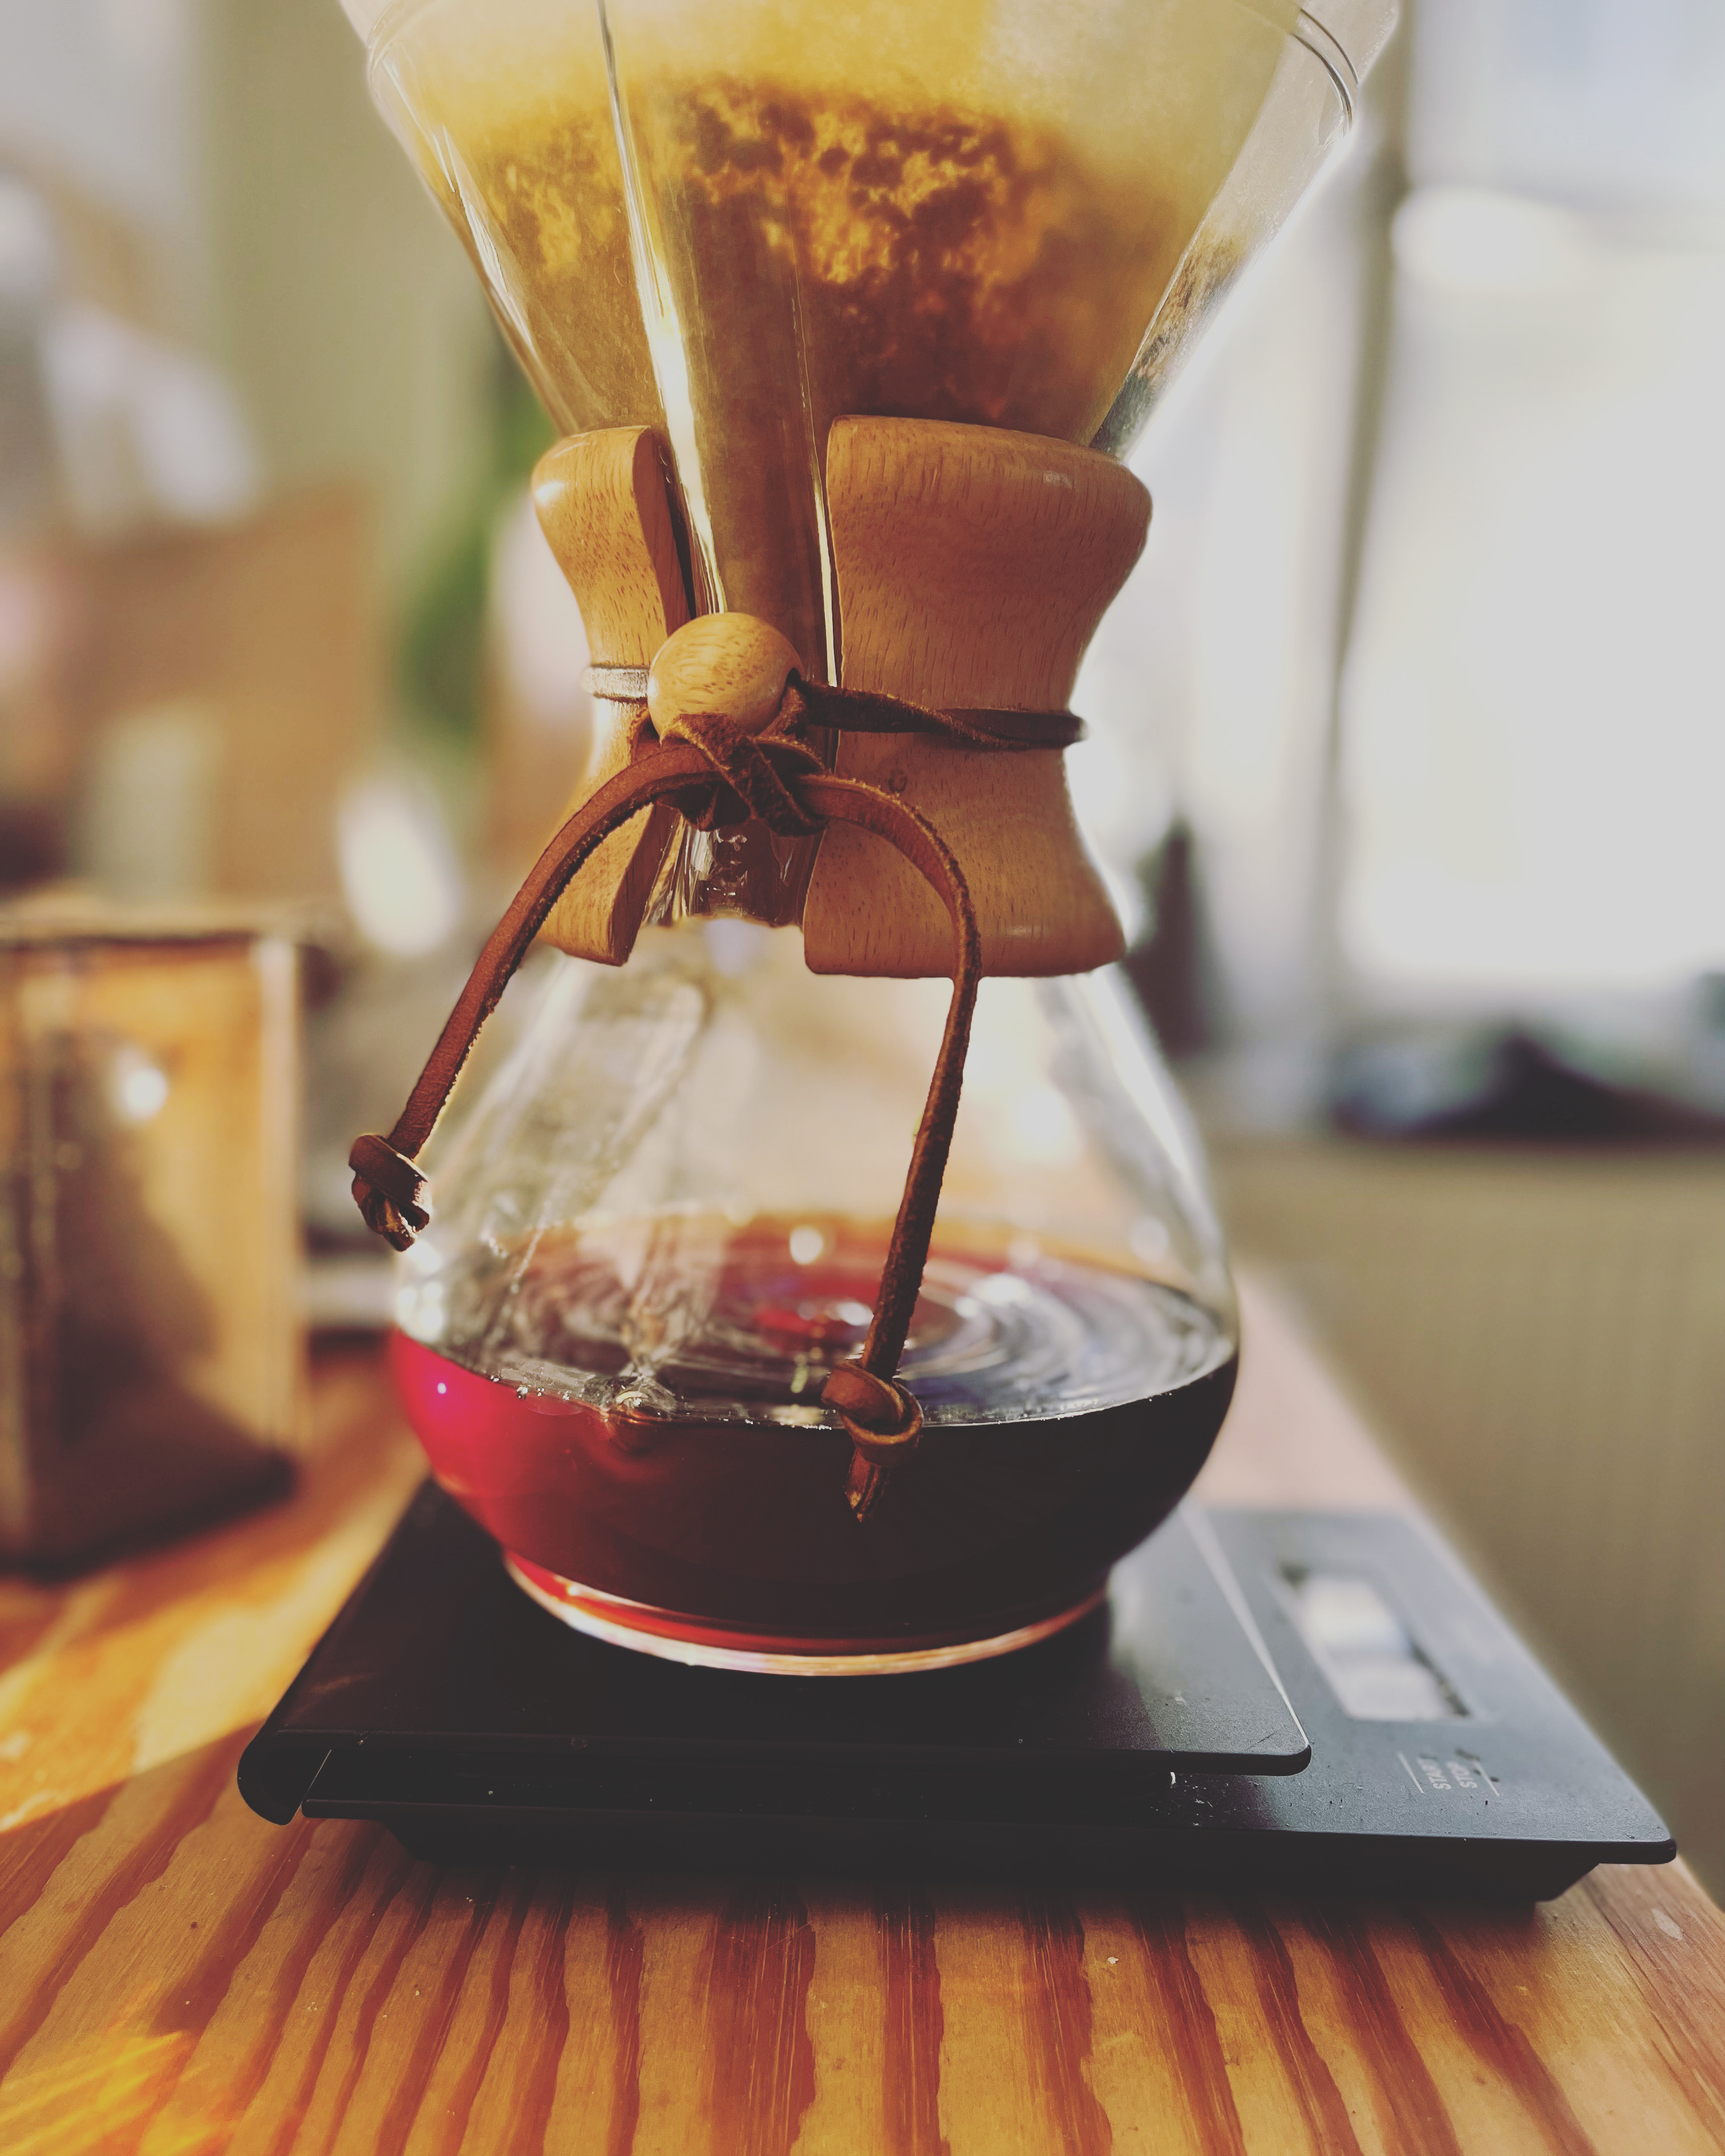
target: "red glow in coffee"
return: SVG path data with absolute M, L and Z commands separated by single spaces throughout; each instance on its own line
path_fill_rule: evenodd
M 485 1349 L 458 1361 L 400 1334 L 395 1363 L 412 1419 L 440 1481 L 511 1553 L 535 1586 L 570 1582 L 589 1593 L 571 1606 L 639 1630 L 765 1653 L 915 1650 L 1006 1635 L 1083 1609 L 1114 1562 L 1163 1519 L 1196 1473 L 1225 1412 L 1236 1367 L 1231 1343 L 1199 1305 L 1151 1279 L 1041 1252 L 1023 1237 L 1009 1255 L 936 1242 L 901 1372 L 924 1408 L 924 1435 L 862 1527 L 844 1495 L 850 1439 L 818 1401 L 825 1372 L 861 1343 L 884 1250 L 881 1234 L 832 1221 L 724 1223 L 687 1217 L 546 1242 Z M 669 1236 L 680 1247 L 660 1277 L 677 1283 L 670 1298 L 639 1291 L 655 1251 Z M 644 1328 L 675 1344 L 644 1379 L 634 1353 Z

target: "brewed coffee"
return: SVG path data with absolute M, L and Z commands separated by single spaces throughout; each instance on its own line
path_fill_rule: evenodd
M 900 1373 L 924 1409 L 923 1436 L 861 1528 L 845 1497 L 851 1440 L 818 1400 L 826 1373 L 862 1343 L 886 1232 L 835 1219 L 756 1219 L 738 1229 L 711 1216 L 674 1216 L 542 1239 L 489 1337 L 458 1361 L 400 1336 L 396 1365 L 414 1426 L 443 1484 L 528 1568 L 582 1591 L 562 1599 L 576 1617 L 608 1602 L 638 1605 L 612 1618 L 633 1629 L 783 1652 L 932 1648 L 957 1639 L 987 1640 L 1083 1608 L 1115 1561 L 1166 1517 L 1208 1453 L 1233 1389 L 1234 1346 L 1212 1315 L 1187 1296 L 1151 1279 L 1044 1250 L 1022 1235 L 1004 1250 L 941 1238 L 932 1252 Z

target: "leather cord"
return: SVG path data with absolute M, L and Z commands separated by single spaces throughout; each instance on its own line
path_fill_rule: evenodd
M 872 733 L 916 733 L 942 735 L 960 744 L 987 749 L 1065 749 L 1084 739 L 1086 730 L 1083 720 L 1070 711 L 963 707 L 949 710 L 928 709 L 884 694 L 834 688 L 798 680 L 809 725 Z M 596 663 L 586 668 L 583 684 L 592 696 L 638 706 L 646 701 L 650 669 Z
M 354 1198 L 369 1227 L 403 1250 L 430 1221 L 425 1178 L 413 1162 L 429 1138 L 480 1029 L 568 883 L 603 840 L 649 805 L 668 801 L 698 828 L 725 827 L 756 818 L 782 835 L 809 836 L 829 824 L 848 824 L 881 837 L 914 865 L 942 901 L 953 927 L 952 996 L 862 1352 L 830 1372 L 822 1396 L 854 1440 L 845 1495 L 859 1520 L 878 1502 L 888 1467 L 915 1449 L 923 1421 L 914 1396 L 895 1379 L 922 1281 L 955 1123 L 981 967 L 981 944 L 973 904 L 960 865 L 934 827 L 903 801 L 871 785 L 827 773 L 816 751 L 798 737 L 803 726 L 834 724 L 834 712 L 872 704 L 912 712 L 919 708 L 807 683 L 793 675 L 767 728 L 747 733 L 726 714 L 681 714 L 657 740 L 644 727 L 634 760 L 589 796 L 553 837 L 492 932 L 389 1137 L 362 1136 L 351 1150 Z

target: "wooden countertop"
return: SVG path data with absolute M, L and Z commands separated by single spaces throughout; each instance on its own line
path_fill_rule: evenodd
M 188 1545 L 54 1590 L 0 1581 L 0 2148 L 8 2156 L 449 2156 L 464 2152 L 889 2152 L 1107 2151 L 1658 2152 L 1725 2149 L 1725 1920 L 1682 1868 L 1600 1870 L 1553 1905 L 1512 1911 L 905 1887 L 881 1892 L 829 1882 L 439 1873 L 407 1857 L 382 1830 L 339 1821 L 271 1828 L 245 1810 L 233 1780 L 239 1753 L 389 1528 L 421 1471 L 372 1358 L 351 1353 L 321 1366 L 314 1463 L 292 1502 Z M 1378 1453 L 1273 1302 L 1251 1294 L 1242 1394 L 1201 1488 L 1212 1501 L 1339 1506 L 1407 1502 Z

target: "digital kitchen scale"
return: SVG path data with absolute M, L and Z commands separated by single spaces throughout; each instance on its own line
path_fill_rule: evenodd
M 266 1820 L 336 1816 L 381 1821 L 412 1854 L 443 1864 L 863 1871 L 1527 1899 L 1554 1897 L 1599 1862 L 1663 1863 L 1676 1853 L 1666 1827 L 1450 1555 L 1409 1520 L 1374 1514 L 1205 1511 L 1189 1504 L 1114 1571 L 1107 1604 L 1063 1634 L 1014 1655 L 959 1669 L 881 1677 L 801 1678 L 723 1672 L 649 1658 L 570 1630 L 509 1581 L 495 1545 L 429 1483 L 239 1763 L 240 1792 Z

